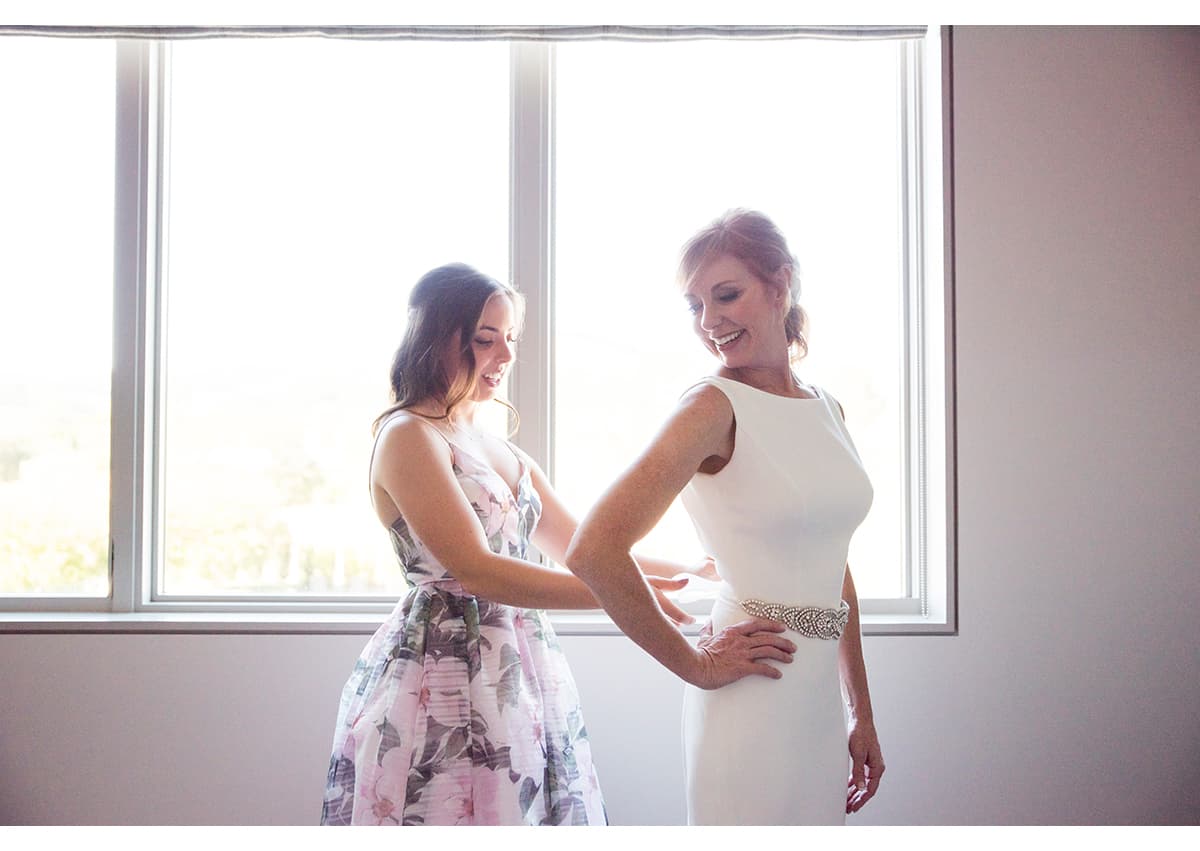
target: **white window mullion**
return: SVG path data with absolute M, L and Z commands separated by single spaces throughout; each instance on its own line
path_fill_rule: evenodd
M 154 44 L 147 42 L 124 41 L 118 45 L 117 73 L 114 280 L 114 337 L 111 458 L 110 558 L 112 611 L 128 613 L 137 609 L 149 546 L 146 519 L 151 472 L 147 424 L 147 401 L 152 379 L 147 347 L 152 339 L 149 324 L 152 290 L 147 277 L 153 266 L 154 232 L 154 183 L 150 170 L 156 138 L 154 104 L 151 99 Z
M 553 118 L 552 83 L 554 47 L 548 44 L 518 42 L 512 45 L 512 85 L 510 225 L 511 280 L 526 298 L 526 313 L 521 345 L 518 349 L 518 368 L 513 372 L 512 399 L 522 418 L 516 442 L 535 459 L 553 481 L 554 469 L 553 422 L 553 275 Z
M 925 269 L 922 236 L 924 228 L 923 191 L 923 76 L 921 43 L 901 44 L 902 66 L 901 83 L 903 194 L 905 323 L 907 369 L 904 383 L 907 430 L 905 435 L 906 475 L 908 484 L 907 513 L 908 546 L 907 597 L 919 599 L 922 616 L 928 614 L 927 561 L 927 521 L 928 509 L 926 497 L 927 458 L 926 423 L 927 418 L 926 387 Z
M 145 466 L 144 557 L 136 582 L 138 606 L 143 607 L 158 599 L 164 562 L 163 531 L 165 480 L 163 465 L 165 440 L 166 312 L 166 255 L 169 238 L 168 211 L 170 131 L 169 63 L 170 43 L 159 41 L 152 46 L 153 60 L 147 76 L 152 82 L 146 101 L 150 118 L 148 136 L 152 141 L 150 157 L 146 165 L 148 178 L 147 217 L 150 227 L 146 243 L 152 248 L 145 262 L 147 299 L 143 317 L 147 325 L 145 344 L 146 379 L 143 432 L 146 436 Z

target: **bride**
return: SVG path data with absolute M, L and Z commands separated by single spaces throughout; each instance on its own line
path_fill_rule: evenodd
M 689 389 L 651 444 L 590 511 L 573 538 L 566 560 L 625 633 L 686 683 L 683 718 L 689 824 L 841 824 L 876 794 L 884 766 L 874 723 L 861 644 L 857 596 L 846 558 L 850 537 L 870 508 L 872 489 L 847 430 L 841 406 L 826 391 L 799 381 L 791 365 L 808 351 L 794 260 L 779 229 L 762 213 L 733 209 L 693 237 L 684 248 L 678 276 L 697 337 L 720 362 L 716 372 Z M 631 551 L 680 493 L 706 551 L 715 559 L 722 585 L 699 646 L 694 648 L 663 614 L 643 581 Z M 782 623 L 796 650 L 786 670 L 763 660 L 753 662 L 777 681 L 751 676 L 727 685 L 713 678 L 706 642 L 750 614 Z

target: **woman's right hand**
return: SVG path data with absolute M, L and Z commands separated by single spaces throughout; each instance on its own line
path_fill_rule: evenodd
M 732 625 L 713 635 L 710 623 L 702 629 L 696 648 L 696 674 L 688 679 L 692 684 L 705 689 L 715 689 L 751 675 L 780 678 L 783 673 L 763 660 L 770 659 L 790 664 L 797 646 L 779 633 L 785 632 L 785 626 L 776 622 L 758 618 L 751 618 Z

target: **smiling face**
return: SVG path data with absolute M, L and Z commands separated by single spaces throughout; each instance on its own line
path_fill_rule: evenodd
M 731 255 L 720 255 L 705 263 L 686 285 L 683 294 L 693 318 L 693 329 L 704 345 L 729 369 L 772 367 L 788 361 L 788 340 L 783 320 L 789 304 L 785 272 L 783 281 L 765 281 L 758 277 L 741 261 Z
M 472 398 L 478 402 L 494 399 L 515 356 L 515 343 L 518 332 L 516 314 L 512 300 L 505 294 L 495 294 L 485 305 L 470 345 L 475 361 L 475 385 Z

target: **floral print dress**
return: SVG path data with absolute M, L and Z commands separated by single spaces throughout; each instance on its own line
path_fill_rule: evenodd
M 393 547 L 412 587 L 366 645 L 342 693 L 324 799 L 321 824 L 444 825 L 467 824 L 587 825 L 608 823 L 573 677 L 545 612 L 518 608 L 468 595 L 399 518 L 390 529 Z M 524 559 L 542 506 L 523 460 L 516 497 L 492 467 L 451 443 L 453 472 L 476 511 L 492 552 Z

